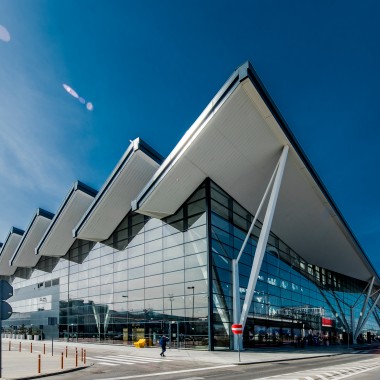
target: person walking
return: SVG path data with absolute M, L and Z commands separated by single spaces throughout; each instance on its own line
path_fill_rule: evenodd
M 163 336 L 161 337 L 159 343 L 162 349 L 162 353 L 161 351 L 160 356 L 165 357 L 166 347 L 167 341 L 169 340 L 165 335 L 161 335 Z

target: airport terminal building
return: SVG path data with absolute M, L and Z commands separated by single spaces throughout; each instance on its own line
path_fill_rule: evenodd
M 3 334 L 22 335 L 26 334 L 58 339 L 129 344 L 141 338 L 154 345 L 163 333 L 168 334 L 173 347 L 216 349 L 236 349 L 238 344 L 230 330 L 233 322 L 244 325 L 243 347 L 254 347 L 302 342 L 307 344 L 336 343 L 377 339 L 380 333 L 380 278 L 249 62 L 245 63 L 233 73 L 166 159 L 140 138 L 133 141 L 101 189 L 97 191 L 80 182 L 75 182 L 55 215 L 39 208 L 25 230 L 12 227 L 0 249 L 0 275 L 14 287 L 14 295 L 9 300 L 14 312 L 3 324 Z

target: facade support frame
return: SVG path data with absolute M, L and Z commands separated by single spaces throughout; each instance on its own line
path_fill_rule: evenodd
M 362 306 L 359 319 L 357 323 L 357 326 L 355 332 L 353 330 L 353 339 L 355 343 L 360 332 L 358 330 L 362 323 L 364 317 L 365 311 L 367 307 L 369 298 L 371 294 L 375 278 L 376 277 L 372 277 L 371 281 L 368 288 L 365 300 Z
M 376 298 L 363 320 L 362 319 L 360 326 L 358 323 L 354 336 L 354 340 L 355 342 L 357 338 L 363 329 L 367 321 L 374 310 L 377 304 L 380 300 L 380 289 L 373 294 L 372 293 L 372 297 L 377 293 L 379 293 Z
M 289 145 L 284 145 L 280 158 L 273 173 L 250 228 L 247 234 L 237 258 L 238 259 L 232 261 L 233 285 L 233 317 L 234 323 L 238 323 L 242 324 L 244 330 L 250 306 L 251 305 L 259 273 L 265 252 L 266 247 L 272 223 L 274 213 L 279 193 L 289 149 Z M 255 252 L 250 276 L 242 309 L 240 307 L 240 289 L 238 263 L 252 232 L 259 214 L 272 186 L 272 189 L 268 203 L 261 231 Z M 239 349 L 239 342 L 236 336 L 234 339 L 234 350 Z

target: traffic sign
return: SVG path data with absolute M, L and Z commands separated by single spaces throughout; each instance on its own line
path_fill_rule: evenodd
M 0 307 L 0 318 L 1 320 L 5 320 L 9 318 L 12 314 L 12 307 L 6 302 L 4 301 L 6 300 L 12 296 L 13 296 L 13 288 L 8 282 L 4 280 L 0 280 L 0 302 L 1 300 Z
M 1 316 L 1 320 L 5 320 L 9 318 L 12 314 L 12 308 L 7 302 L 3 301 L 1 301 L 1 307 L 0 305 L 1 311 L 0 309 Z
M 233 324 L 232 327 L 232 332 L 235 334 L 239 335 L 243 333 L 243 329 L 242 324 Z
M 0 280 L 0 300 L 6 300 L 12 296 L 13 296 L 13 288 L 8 282 L 4 280 Z

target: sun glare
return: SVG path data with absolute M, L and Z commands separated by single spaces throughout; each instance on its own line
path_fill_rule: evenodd
M 9 42 L 11 38 L 9 33 L 8 31 L 4 26 L 0 25 L 0 40 L 1 40 L 5 42 Z

